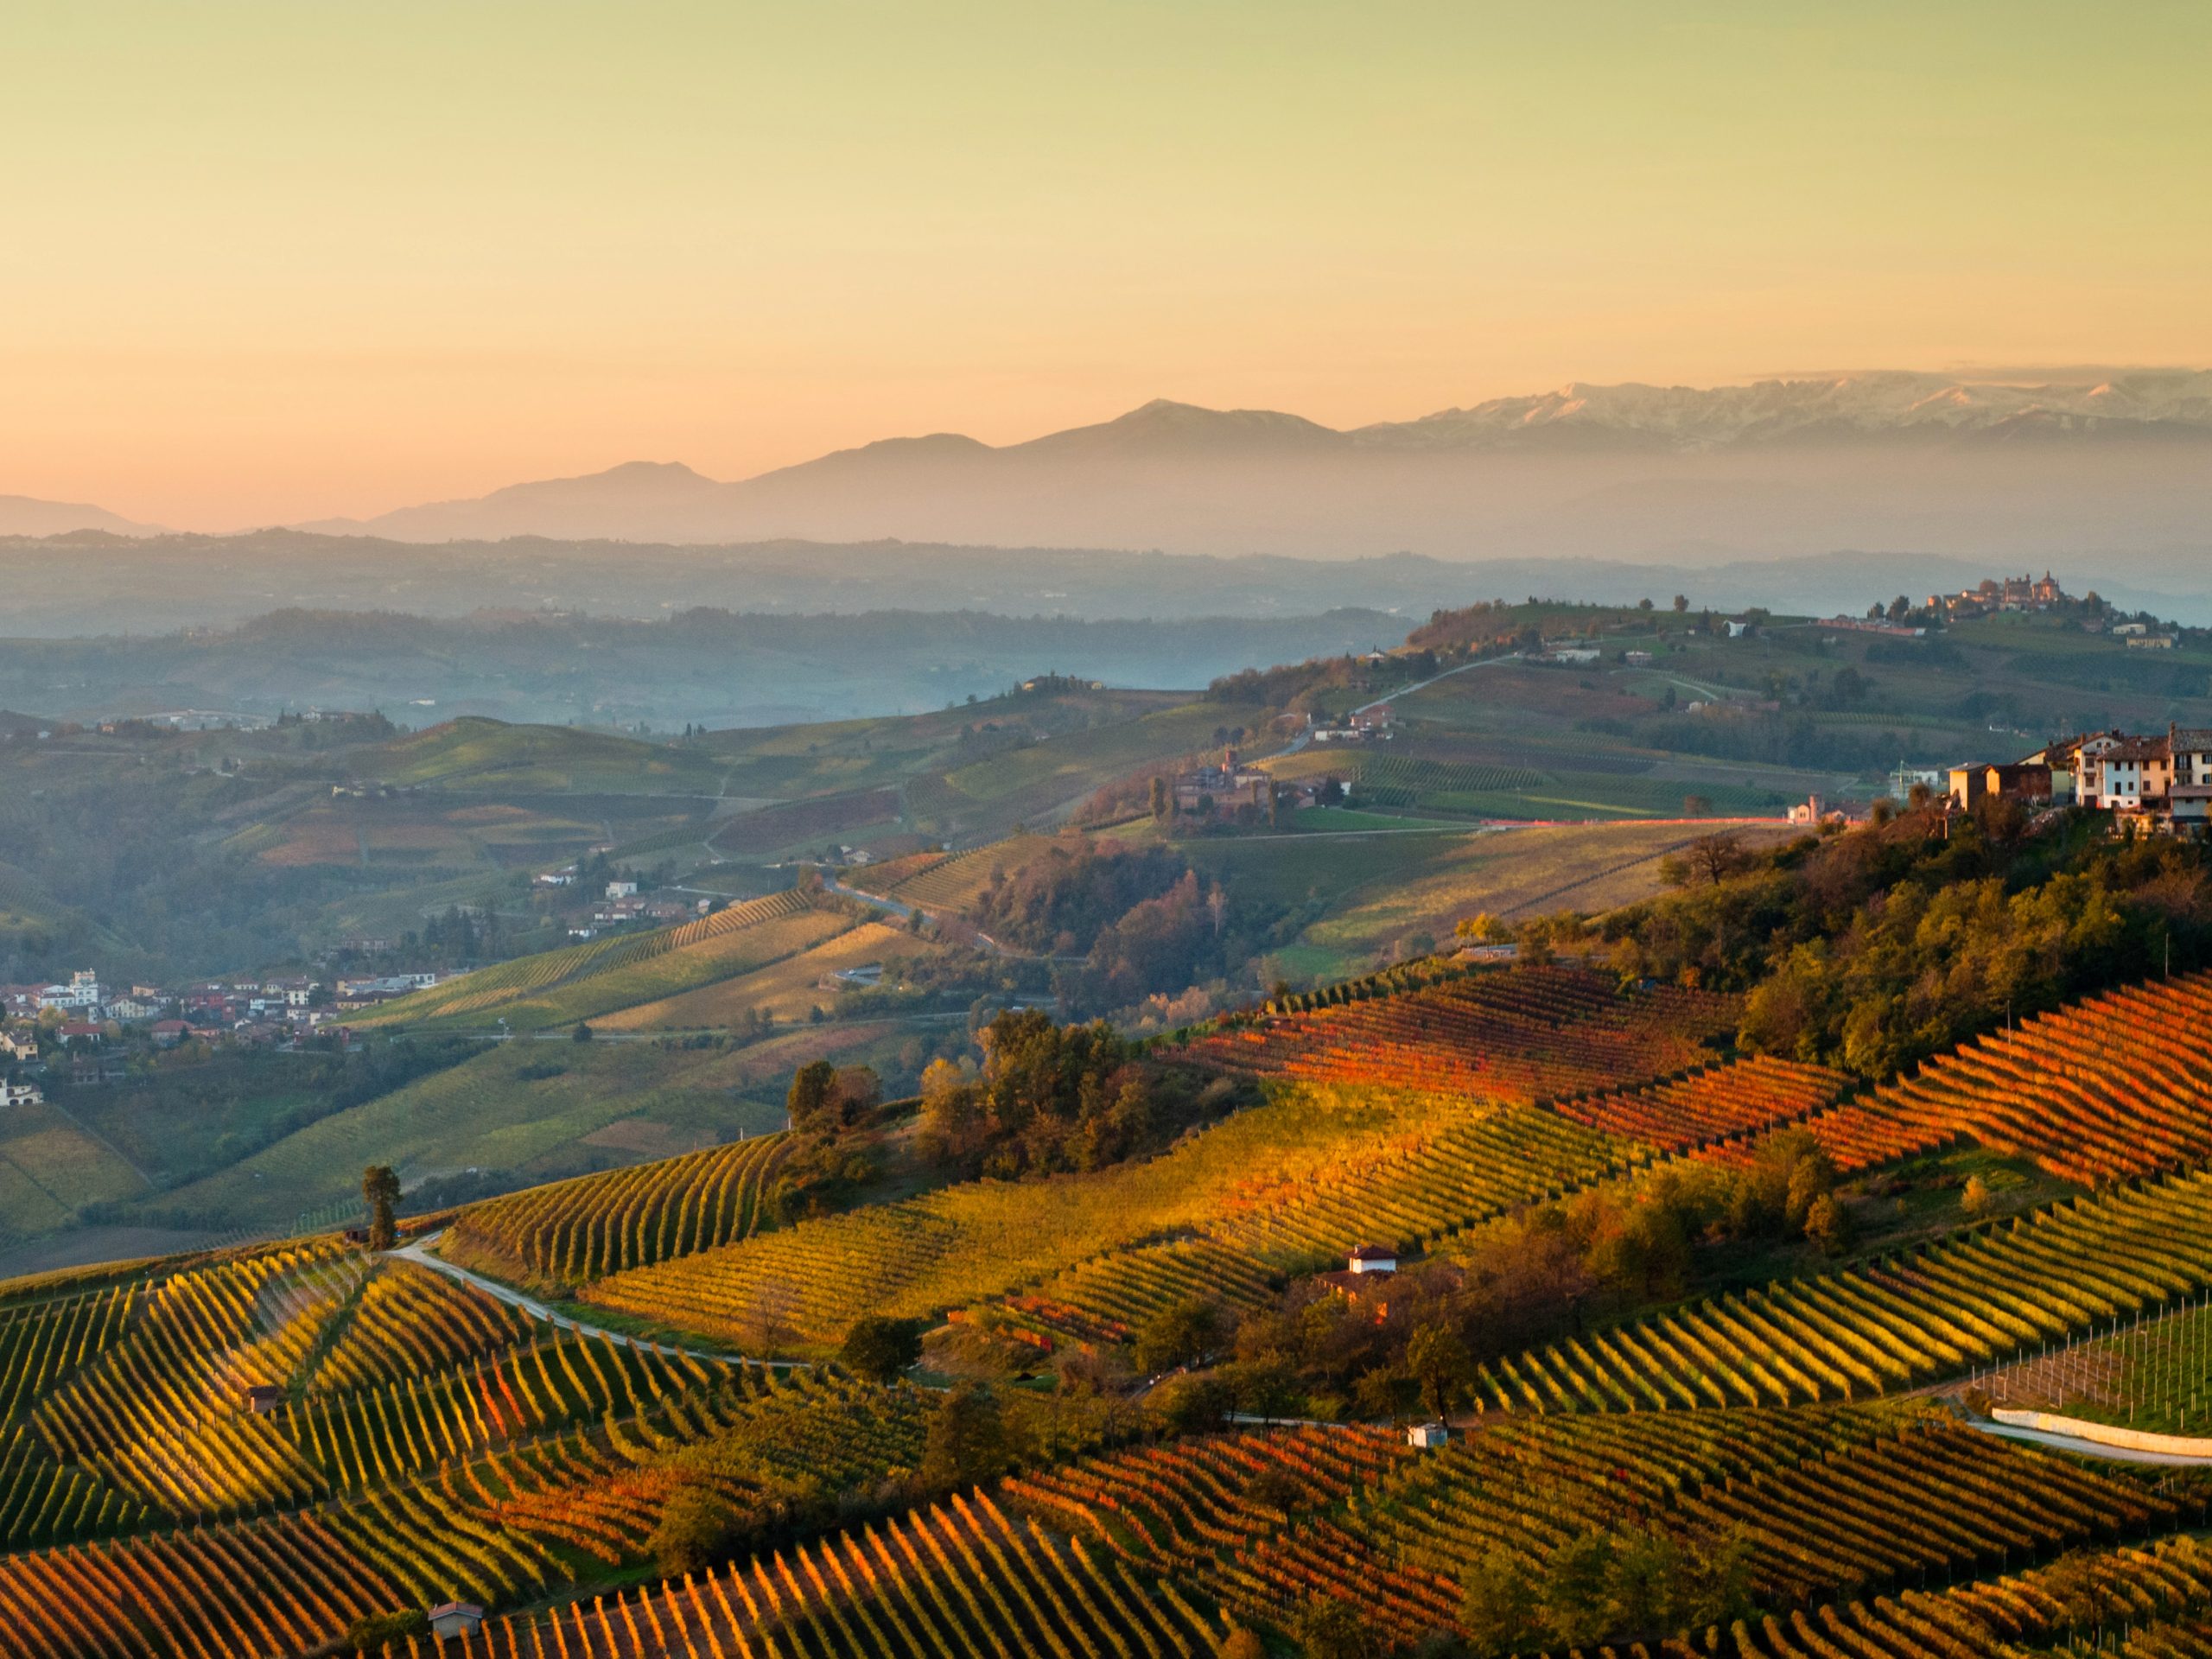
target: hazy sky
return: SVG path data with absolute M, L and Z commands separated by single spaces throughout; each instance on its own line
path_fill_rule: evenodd
M 0 491 L 78 500 L 194 529 L 360 512 L 647 457 L 733 478 L 883 435 L 957 429 L 995 442 L 1113 415 L 1150 397 L 1288 408 L 1337 425 L 1398 417 L 1579 378 L 1716 382 L 1788 370 L 2035 361 L 2212 362 L 2212 6 L 2185 3 L 1218 3 L 779 4 L 365 0 L 10 0 L 0 26 Z

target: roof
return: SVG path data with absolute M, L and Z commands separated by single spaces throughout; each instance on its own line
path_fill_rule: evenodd
M 484 1611 L 482 1607 L 475 1604 L 454 1600 L 434 1606 L 428 1610 L 428 1617 L 434 1618 L 448 1615 L 457 1615 L 481 1618 Z
M 1396 1249 L 1363 1243 L 1350 1250 L 1348 1259 L 1355 1261 L 1396 1260 Z
M 2163 736 L 2155 737 L 2129 736 L 2118 739 L 2104 750 L 2101 758 L 2107 760 L 2146 762 L 2168 760 L 2171 752 L 2168 739 Z

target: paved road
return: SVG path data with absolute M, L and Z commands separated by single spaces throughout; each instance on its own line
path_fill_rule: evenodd
M 1418 691 L 1443 679 L 1477 669 L 1522 661 L 1521 654 L 1517 652 L 1501 657 L 1484 658 L 1455 666 L 1422 681 L 1397 689 L 1366 704 L 1361 705 L 1354 712 L 1364 712 Z
M 853 888 L 830 875 L 824 867 L 815 867 L 821 871 L 824 888 L 834 893 L 892 912 L 904 919 L 911 919 L 918 907 L 882 895 Z M 973 934 L 976 939 L 995 953 L 1021 960 L 1064 961 L 1084 961 L 1084 957 L 1029 957 L 1004 945 L 988 934 L 978 931 Z
M 505 1285 L 431 1254 L 431 1249 L 443 1235 L 441 1231 L 388 1254 L 472 1286 L 535 1319 L 585 1336 L 601 1337 L 615 1343 L 664 1355 L 682 1353 L 702 1359 L 730 1363 L 747 1363 L 778 1369 L 813 1369 L 809 1363 L 749 1359 L 743 1356 L 674 1346 L 580 1322 Z
M 2077 1454 L 2132 1464 L 2196 1468 L 2212 1466 L 2212 1458 L 2154 1452 L 2120 1446 L 2049 1432 L 1973 1419 L 1969 1426 L 1988 1434 Z

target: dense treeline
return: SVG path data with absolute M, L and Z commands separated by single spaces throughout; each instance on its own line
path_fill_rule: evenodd
M 2017 804 L 1999 801 L 1972 817 L 1913 809 L 1859 831 L 1803 841 L 1770 855 L 1738 855 L 1724 843 L 1707 844 L 1675 872 L 1678 889 L 1605 918 L 1612 967 L 1625 976 L 1749 992 L 1741 1039 L 1744 1046 L 1880 1077 L 1991 1027 L 2126 979 L 2212 962 L 2212 861 L 2194 842 L 2113 840 L 2089 814 L 2065 814 L 2029 835 Z
M 1238 1102 L 1238 1086 L 1224 1080 L 1202 1084 L 1191 1071 L 1144 1058 L 1103 1022 L 1062 1027 L 1040 1010 L 1002 1012 L 979 1035 L 984 1059 L 980 1071 L 940 1059 L 924 1073 L 919 1147 L 926 1156 L 967 1173 L 1002 1178 L 1098 1168 L 1157 1148 L 1187 1127 Z
M 1421 649 L 1387 655 L 1345 655 L 1261 669 L 1248 669 L 1211 681 L 1206 696 L 1215 702 L 1264 706 L 1301 713 L 1313 708 L 1332 691 L 1371 692 L 1386 690 L 1437 672 L 1439 660 L 1434 652 Z
M 1138 905 L 1169 891 L 1186 872 L 1183 861 L 1162 847 L 1113 854 L 1081 842 L 1073 848 L 1052 847 L 1008 876 L 997 871 L 975 906 L 974 918 L 978 925 L 1002 942 L 1033 953 L 1076 955 Z

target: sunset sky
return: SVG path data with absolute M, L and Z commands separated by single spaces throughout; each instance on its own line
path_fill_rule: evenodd
M 1173 3 L 857 5 L 365 0 L 16 0 L 1 26 L 0 492 L 82 501 L 181 527 L 211 529 L 383 509 L 645 457 L 734 478 L 881 435 L 955 429 L 997 442 L 1114 415 L 1151 397 L 1285 408 L 1342 426 L 1584 379 L 1712 383 L 1796 370 L 2058 362 L 2212 363 L 2212 9 L 2201 4 L 1888 3 Z

